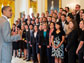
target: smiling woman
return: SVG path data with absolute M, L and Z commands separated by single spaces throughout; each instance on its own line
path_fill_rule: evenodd
M 15 1 L 13 0 L 0 0 L 0 9 L 1 12 L 1 9 L 3 6 L 7 6 L 7 5 L 12 7 L 12 14 L 13 12 L 12 17 L 10 20 L 10 26 L 12 27 L 13 22 L 14 23 L 15 11 Z M 2 14 L 0 11 L 0 15 L 1 17 L 2 15 Z

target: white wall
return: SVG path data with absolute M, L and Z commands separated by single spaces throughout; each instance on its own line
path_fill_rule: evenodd
M 30 15 L 29 10 L 28 6 L 29 8 L 28 3 L 29 5 L 28 1 L 30 0 L 15 0 L 15 20 L 17 20 L 20 16 L 20 12 L 21 12 L 25 11 L 26 17 L 29 13 Z M 40 13 L 40 16 L 42 12 L 45 12 L 45 0 L 37 0 L 38 5 L 37 3 L 38 7 L 37 5 L 37 12 Z
M 40 13 L 40 16 L 42 12 L 45 12 L 45 0 L 38 0 L 37 5 L 38 5 L 37 8 L 38 9 L 37 12 Z
M 65 6 L 68 6 L 72 9 L 74 9 L 76 4 L 80 4 L 82 6 L 80 7 L 84 9 L 84 0 L 62 0 L 62 7 L 65 8 Z
M 25 11 L 26 17 L 29 13 L 28 14 L 29 10 L 28 5 L 28 0 L 15 0 L 15 20 L 17 20 L 20 16 L 20 12 L 21 12 Z
M 20 0 L 15 0 L 15 20 L 19 18 L 20 16 L 19 17 L 20 13 L 20 3 L 21 5 Z
M 20 12 L 26 11 L 25 12 L 25 14 L 28 14 L 27 9 L 28 11 L 28 0 L 19 0 L 21 1 L 20 8 Z

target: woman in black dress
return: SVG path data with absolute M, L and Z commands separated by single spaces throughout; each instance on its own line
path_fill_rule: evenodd
M 47 23 L 43 23 L 43 29 L 40 33 L 40 39 L 39 44 L 39 48 L 41 48 L 40 55 L 40 63 L 48 63 L 47 54 L 47 47 L 49 44 L 49 31 L 47 29 Z
M 71 29 L 71 31 L 67 36 L 67 44 L 65 50 L 67 53 L 68 51 L 68 63 L 76 63 L 76 51 L 78 44 L 78 39 L 77 41 L 78 37 L 78 32 L 76 23 L 73 21 L 71 22 L 69 22 L 69 27 L 67 28 Z
M 62 26 L 60 22 L 57 22 L 55 26 L 56 26 L 56 30 L 52 33 L 52 38 L 51 36 L 52 40 L 51 38 L 52 42 L 52 56 L 55 57 L 55 63 L 62 63 L 62 59 L 64 59 L 64 43 L 63 45 L 65 38 L 65 34 L 62 28 Z
M 84 63 L 84 21 L 83 20 L 79 22 L 81 23 L 79 25 L 81 30 L 82 28 L 81 36 L 80 34 L 79 42 L 80 42 L 76 51 L 76 53 L 78 56 L 79 63 Z
M 27 43 L 25 42 L 26 38 L 26 34 L 25 27 L 26 26 L 22 25 L 21 28 L 20 32 L 21 30 L 21 40 L 19 40 L 19 45 L 20 53 L 20 57 L 22 57 L 22 50 L 24 53 L 24 61 L 26 58 L 27 53 L 26 55 Z

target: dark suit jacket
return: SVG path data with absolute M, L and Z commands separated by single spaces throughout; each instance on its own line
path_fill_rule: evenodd
M 34 45 L 35 43 L 39 44 L 39 38 L 40 36 L 38 31 L 35 39 L 34 35 L 34 31 L 33 33 L 33 36 L 32 43 L 30 44 Z
M 78 44 L 78 39 L 77 41 L 78 37 L 78 30 L 74 30 L 68 35 L 67 39 L 68 45 L 67 43 L 66 47 L 69 53 L 70 52 L 75 52 L 77 48 Z
M 43 36 L 43 32 L 45 31 L 41 31 L 40 33 L 40 37 L 39 41 L 40 39 L 39 45 L 43 46 L 41 45 L 44 45 L 42 44 L 49 45 L 49 31 L 47 31 L 46 37 Z
M 26 39 L 29 44 L 29 41 L 31 45 L 32 42 L 33 37 L 30 36 L 30 30 L 28 31 L 26 31 Z M 32 31 L 32 33 L 33 33 L 33 32 Z
M 22 34 L 22 37 L 25 41 L 26 39 L 26 30 L 24 30 Z
M 80 13 L 79 11 L 76 15 L 76 19 L 78 27 L 79 27 L 80 19 Z
M 16 26 L 21 29 L 21 20 L 20 23 Z

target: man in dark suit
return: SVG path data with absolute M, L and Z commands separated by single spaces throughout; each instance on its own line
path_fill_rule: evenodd
M 65 9 L 67 12 L 66 16 L 69 16 L 67 15 L 71 12 L 70 11 L 69 7 L 65 7 Z
M 79 27 L 80 17 L 80 8 L 81 8 L 79 4 L 77 4 L 75 8 L 76 14 L 76 19 L 78 27 Z
M 33 25 L 31 24 L 30 23 L 29 28 L 30 29 L 27 33 L 26 31 L 26 37 L 28 44 L 28 57 L 27 61 L 31 61 L 30 60 L 32 53 L 32 44 L 33 32 Z

